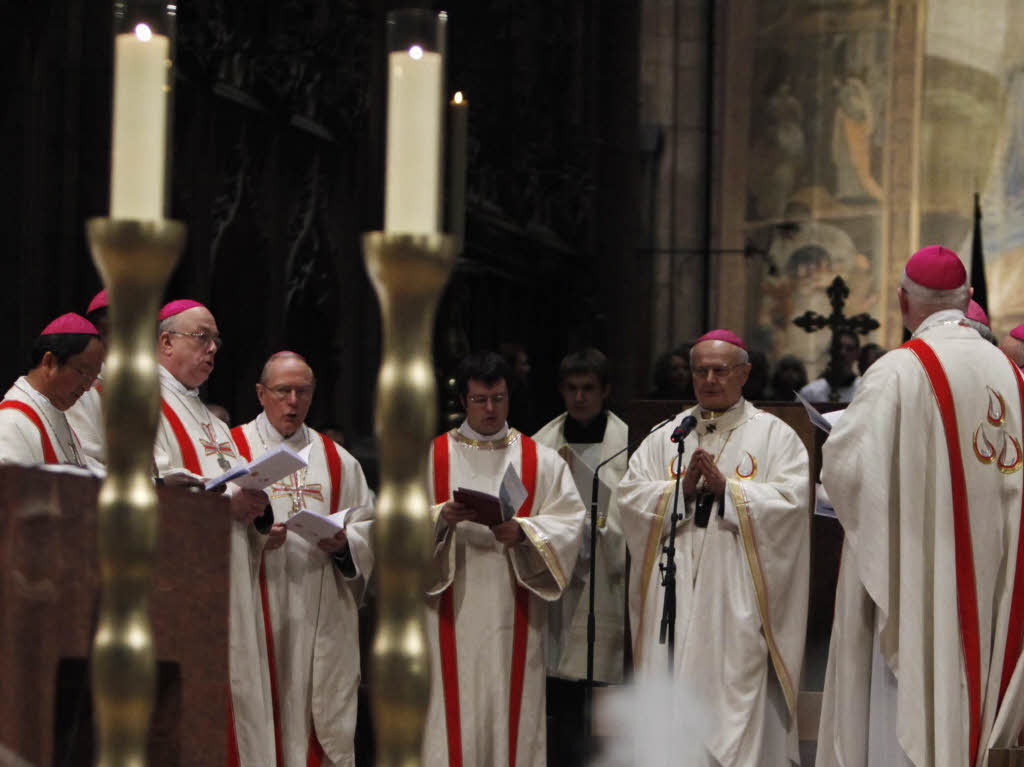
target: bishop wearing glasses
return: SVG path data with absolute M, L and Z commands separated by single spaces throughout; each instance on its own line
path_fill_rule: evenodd
M 58 463 L 86 466 L 86 459 L 80 441 L 64 414 L 91 386 L 100 371 L 104 352 L 97 329 L 89 321 L 77 314 L 65 314 L 48 324 L 33 344 L 31 356 L 32 368 L 14 383 L 0 404 L 0 462 L 27 464 Z
M 228 484 L 229 510 L 233 519 L 230 548 L 229 649 L 230 703 L 228 722 L 228 765 L 267 765 L 267 755 L 275 752 L 275 739 L 266 637 L 258 575 L 264 548 L 282 545 L 284 536 L 270 536 L 273 514 L 266 493 L 246 491 Z M 195 300 L 181 299 L 166 304 L 158 314 L 157 354 L 160 367 L 161 414 L 154 446 L 154 459 L 158 475 L 197 480 L 215 478 L 245 459 L 239 455 L 227 426 L 210 412 L 200 398 L 198 389 L 210 376 L 221 341 L 215 318 L 208 308 Z
M 467 417 L 460 427 L 437 437 L 432 445 L 429 483 L 434 498 L 434 546 L 426 618 L 432 664 L 432 682 L 423 754 L 424 765 L 482 767 L 499 764 L 541 767 L 546 763 L 545 691 L 545 638 L 548 604 L 561 596 L 572 574 L 582 536 L 584 508 L 567 464 L 557 453 L 507 426 L 509 369 L 503 358 L 491 352 L 468 356 L 460 365 L 457 382 Z M 514 516 L 489 527 L 473 507 L 453 500 L 453 493 L 461 488 L 497 495 L 508 466 L 512 466 L 525 485 L 526 497 Z
M 268 488 L 275 517 L 270 539 L 285 539 L 282 546 L 264 551 L 259 576 L 263 604 L 277 747 L 275 764 L 279 767 L 353 765 L 358 688 L 360 677 L 358 607 L 374 560 L 368 540 L 373 500 L 359 463 L 337 443 L 304 424 L 315 391 L 315 377 L 304 357 L 286 350 L 270 356 L 255 389 L 263 410 L 254 420 L 231 431 L 239 452 L 249 461 L 284 443 L 297 453 L 310 446 L 307 466 Z M 349 508 L 345 530 L 312 544 L 296 534 L 287 533 L 284 523 L 301 510 L 327 515 Z
M 693 415 L 696 423 L 680 458 L 669 427 L 650 433 L 631 458 L 628 471 L 617 489 L 618 505 L 631 558 L 629 605 L 636 673 L 639 681 L 669 680 L 677 694 L 671 715 L 679 730 L 696 730 L 704 740 L 701 767 L 751 767 L 799 764 L 796 699 L 802 665 L 809 587 L 809 463 L 804 445 L 791 427 L 743 399 L 741 392 L 750 370 L 745 342 L 728 330 L 714 330 L 699 339 L 690 352 L 697 405 L 676 417 Z M 675 582 L 674 654 L 670 661 L 667 644 L 659 643 L 665 593 L 658 564 L 665 564 L 677 475 L 681 472 L 674 544 Z M 697 726 L 683 701 L 695 699 L 707 722 Z M 664 764 L 672 763 L 672 754 L 666 754 Z

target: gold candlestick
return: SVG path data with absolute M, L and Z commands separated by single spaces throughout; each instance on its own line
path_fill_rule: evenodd
M 156 356 L 157 315 L 166 282 L 180 255 L 185 239 L 185 225 L 171 220 L 139 221 L 94 218 L 87 222 L 87 232 L 93 259 L 108 292 L 110 322 L 102 398 L 107 447 L 107 476 L 100 489 L 98 505 L 98 540 L 101 593 L 99 619 L 92 649 L 91 676 L 98 745 L 96 764 L 101 767 L 140 766 L 146 764 L 146 743 L 155 690 L 156 662 L 148 609 L 157 526 L 157 500 L 151 472 L 154 442 L 159 416 L 159 374 Z
M 437 393 L 431 353 L 431 341 L 436 308 L 459 249 L 459 239 L 449 235 L 410 235 L 370 232 L 363 237 L 364 261 L 381 306 L 383 350 L 376 397 L 375 420 L 381 471 L 381 484 L 374 529 L 378 591 L 378 626 L 373 648 L 372 704 L 377 742 L 377 765 L 392 767 L 409 767 L 420 764 L 421 744 L 429 692 L 429 660 L 423 623 L 424 579 L 433 537 L 426 482 L 428 449 L 437 424 Z

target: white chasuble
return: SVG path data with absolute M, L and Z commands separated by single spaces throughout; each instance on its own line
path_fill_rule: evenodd
M 230 560 L 229 637 L 228 660 L 233 720 L 227 726 L 233 727 L 240 767 L 266 767 L 268 755 L 274 753 L 275 744 L 269 670 L 258 576 L 264 539 L 251 524 L 243 524 L 233 520 L 231 526 Z M 160 476 L 177 469 L 206 478 L 216 477 L 241 460 L 226 425 L 207 410 L 195 390 L 187 389 L 161 366 L 160 371 L 162 410 L 154 446 L 154 459 Z
M 94 383 L 66 412 L 68 421 L 80 441 L 85 460 L 92 467 L 106 467 L 105 425 L 103 420 L 102 399 L 103 374 L 101 369 L 101 374 Z
M 21 376 L 3 398 L 3 405 L 0 409 L 0 463 L 14 463 L 26 465 L 49 463 L 58 463 L 84 467 L 85 463 L 80 444 L 64 413 L 51 404 L 48 398 L 33 388 L 26 377 Z
M 861 767 L 908 763 L 920 767 L 986 765 L 988 748 L 1013 744 L 1024 720 L 1024 672 L 1019 667 L 1024 624 L 1024 579 L 1020 535 L 1022 507 L 1022 384 L 1017 366 L 963 323 L 963 313 L 948 309 L 926 318 L 906 347 L 890 352 L 868 370 L 855 397 L 824 445 L 822 478 L 845 533 L 819 736 L 818 767 Z
M 665 595 L 658 567 L 668 540 L 675 483 L 673 475 L 680 464 L 669 426 L 651 433 L 635 452 L 616 495 L 631 556 L 629 606 L 638 683 L 672 678 L 677 695 L 673 717 L 685 728 L 688 701 L 696 699 L 711 723 L 705 739 L 706 764 L 733 767 L 761 767 L 799 762 L 796 716 L 796 701 L 804 650 L 809 584 L 809 462 L 803 443 L 789 425 L 742 400 L 724 413 L 702 413 L 698 407 L 685 412 L 699 418 L 695 431 L 686 439 L 681 465 L 684 472 L 698 446 L 711 454 L 727 482 L 722 509 L 716 501 L 706 529 L 694 525 L 694 503 L 679 499 L 680 516 L 675 536 L 676 592 L 674 669 L 669 671 L 667 646 L 658 642 Z
M 546 764 L 545 687 L 545 638 L 548 603 L 561 596 L 574 567 L 581 540 L 584 509 L 567 465 L 557 453 L 507 428 L 485 441 L 464 426 L 438 438 L 432 446 L 430 488 L 434 501 L 436 544 L 429 578 L 426 624 L 431 656 L 431 689 L 423 751 L 423 764 L 439 767 L 457 763 L 449 757 L 458 748 L 463 767 L 542 767 Z M 464 487 L 497 495 L 507 465 L 512 464 L 531 493 L 516 518 L 527 539 L 509 547 L 499 543 L 487 526 L 465 521 L 450 529 L 439 512 L 454 490 Z
M 344 573 L 328 554 L 291 532 L 282 547 L 263 553 L 264 606 L 269 617 L 273 655 L 272 688 L 280 731 L 281 767 L 306 767 L 309 754 L 323 753 L 320 764 L 347 767 L 354 765 L 354 740 L 360 667 L 358 627 L 358 605 L 373 564 L 368 520 L 347 525 L 351 564 Z M 254 420 L 231 431 L 242 455 L 257 458 L 283 442 L 297 453 L 312 441 L 308 467 L 269 487 L 275 523 L 284 523 L 301 508 L 325 516 L 348 507 L 372 508 L 373 502 L 359 463 L 344 449 L 332 442 L 333 452 L 329 458 L 322 435 L 304 426 L 286 440 L 270 423 L 263 412 Z
M 564 438 L 565 413 L 558 416 L 534 435 L 536 441 L 557 451 L 567 463 L 586 510 L 583 541 L 577 563 L 563 596 L 549 606 L 548 671 L 552 675 L 568 679 L 586 679 L 587 663 L 587 622 L 589 610 L 590 557 L 589 542 L 593 471 L 600 464 L 628 445 L 628 428 L 620 418 L 609 411 L 603 441 L 592 445 L 568 445 Z M 599 471 L 597 542 L 595 548 L 595 621 L 594 680 L 611 684 L 621 683 L 623 678 L 625 602 L 625 546 L 618 509 L 614 501 L 614 491 L 627 469 L 627 454 L 623 452 Z

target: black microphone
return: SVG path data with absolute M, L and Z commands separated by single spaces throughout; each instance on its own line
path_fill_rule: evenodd
M 694 429 L 697 424 L 697 419 L 692 415 L 685 416 L 678 426 L 674 430 L 670 438 L 673 443 L 680 443 Z

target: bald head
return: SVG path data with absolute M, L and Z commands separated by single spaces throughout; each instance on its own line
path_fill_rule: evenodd
M 264 366 L 260 380 L 256 387 L 258 398 L 271 425 L 285 438 L 292 436 L 304 423 L 310 406 L 315 388 L 315 378 L 312 370 L 303 357 L 293 352 L 279 352 L 268 359 Z

